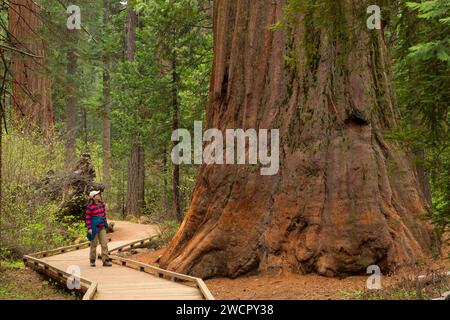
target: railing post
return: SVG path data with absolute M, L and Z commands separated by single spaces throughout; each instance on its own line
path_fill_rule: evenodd
M 419 278 L 417 278 L 416 281 L 416 293 L 417 299 L 422 300 L 423 300 L 422 287 L 421 282 Z

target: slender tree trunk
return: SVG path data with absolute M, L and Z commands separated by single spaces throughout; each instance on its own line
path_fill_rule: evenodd
M 77 109 L 76 86 L 75 80 L 77 67 L 77 57 L 76 50 L 72 42 L 67 50 L 67 84 L 66 88 L 67 96 L 66 100 L 65 121 L 65 158 L 66 163 L 69 167 L 73 164 L 73 160 L 77 157 L 74 157 L 76 152 L 77 123 Z M 74 39 L 76 37 L 71 37 Z
M 103 73 L 103 100 L 104 104 L 103 109 L 103 181 L 105 185 L 107 192 L 109 192 L 111 187 L 111 169 L 112 165 L 111 154 L 111 119 L 110 121 L 111 106 L 110 76 L 107 69 L 109 64 L 108 61 L 109 59 L 105 57 L 104 62 L 105 69 Z
M 9 2 L 9 7 L 8 11 L 9 19 L 9 41 L 11 46 L 24 52 L 30 53 L 32 55 L 24 55 L 15 52 L 11 57 L 11 68 L 14 73 L 12 81 L 12 111 L 15 128 L 28 132 L 37 129 L 41 131 L 46 137 L 50 137 L 53 133 L 54 125 L 53 106 L 51 92 L 51 85 L 45 67 L 46 60 L 45 45 L 44 41 L 38 37 L 42 22 L 38 15 L 42 8 L 33 1 L 29 0 L 17 0 Z
M 190 207 L 182 225 L 160 260 L 161 267 L 205 278 L 216 276 L 236 277 L 251 271 L 315 272 L 328 276 L 365 272 L 369 265 L 378 264 L 384 273 L 404 265 L 412 265 L 427 257 L 434 240 L 429 223 L 420 220 L 426 206 L 410 158 L 397 144 L 385 141 L 382 132 L 395 126 L 397 114 L 390 86 L 388 57 L 380 31 L 366 29 L 365 13 L 371 2 L 362 0 L 319 1 L 323 6 L 308 6 L 308 2 L 301 3 L 298 21 L 281 30 L 271 31 L 266 27 L 282 19 L 286 1 L 216 0 L 214 4 L 214 58 L 207 115 L 207 128 L 280 129 L 280 171 L 274 176 L 261 176 L 259 167 L 238 165 L 201 165 Z
M 6 94 L 5 90 L 7 86 L 7 83 L 9 79 L 7 75 L 7 67 L 8 63 L 4 54 L 4 50 L 0 48 L 1 65 L 2 77 L 1 81 L 0 94 L 0 244 L 2 244 L 3 228 L 2 230 L 3 208 L 3 169 L 2 171 L 3 165 L 3 126 L 4 120 L 6 124 L 5 118 L 6 108 Z M 0 10 L 0 14 L 2 13 Z
M 163 179 L 164 189 L 164 200 L 163 198 L 164 204 L 164 211 L 166 212 L 170 212 L 169 187 L 168 179 L 169 171 L 168 158 L 168 154 L 167 147 L 164 147 L 163 154 L 163 167 L 164 175 Z
M 174 53 L 172 57 L 171 65 L 172 65 L 172 110 L 173 115 L 172 130 L 176 131 L 179 127 L 179 114 L 178 89 L 177 59 L 175 53 Z M 183 219 L 183 215 L 181 210 L 180 177 L 180 166 L 177 164 L 173 164 L 173 176 L 172 180 L 173 184 L 173 205 L 175 213 L 177 220 L 181 223 Z M 174 142 L 174 146 L 178 143 Z
M 141 141 L 136 141 L 136 137 L 131 137 L 130 140 L 131 150 L 129 162 L 128 166 L 127 201 L 126 211 L 128 215 L 139 215 L 144 207 L 144 201 L 145 191 L 144 187 L 145 179 L 145 174 L 144 170 L 145 166 L 144 149 L 140 142 Z M 128 10 L 127 44 L 127 57 L 129 61 L 134 61 L 136 48 L 136 38 L 137 16 L 135 11 L 130 7 Z
M 128 183 L 127 187 L 128 191 L 127 196 L 127 215 L 140 215 L 145 204 L 144 201 L 144 179 L 145 175 L 144 168 L 144 151 L 143 147 L 137 144 L 134 144 L 131 151 L 128 167 Z
M 130 157 L 128 163 L 128 171 L 127 190 L 126 213 L 128 215 L 139 215 L 141 210 L 139 203 L 140 203 L 139 198 L 139 162 L 140 154 L 138 145 L 134 144 L 131 149 Z
M 81 108 L 81 112 L 83 129 L 83 133 L 84 151 L 85 153 L 89 153 L 88 138 L 88 127 L 87 112 L 86 107 L 82 106 Z
M 125 168 L 123 168 L 122 171 L 122 179 L 121 184 L 122 188 L 121 197 L 121 204 L 122 216 L 125 220 L 126 216 L 126 212 L 125 197 L 125 191 L 126 193 L 125 184 Z
M 3 125 L 4 109 L 4 105 L 2 100 L 2 104 L 0 107 L 0 246 L 3 244 L 2 239 L 3 231 L 2 227 L 3 211 L 3 170 L 2 172 L 3 164 L 3 154 L 2 150 L 3 144 Z M 2 90 L 4 87 L 4 83 L 7 79 L 2 79 Z M 3 99 L 3 92 L 0 92 L 0 99 L 4 100 Z
M 139 156 L 138 177 L 138 203 L 141 213 L 143 208 L 145 208 L 145 153 L 143 145 L 139 145 L 138 152 Z
M 128 61 L 134 61 L 135 59 L 136 45 L 136 35 L 137 19 L 137 15 L 133 8 L 129 6 L 128 10 L 127 27 L 127 57 Z
M 111 108 L 111 98 L 110 75 L 109 70 L 110 64 L 109 53 L 104 51 L 103 56 L 103 124 L 103 181 L 107 194 L 110 190 L 111 186 L 111 169 L 112 165 L 111 160 L 111 122 L 110 118 Z M 105 0 L 104 3 L 105 11 L 104 24 L 105 28 L 108 24 L 110 19 L 110 0 Z

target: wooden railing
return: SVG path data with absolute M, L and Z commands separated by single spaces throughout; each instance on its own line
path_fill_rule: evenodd
M 155 239 L 160 237 L 160 235 L 156 235 L 149 237 L 131 242 L 115 248 L 108 251 L 110 255 L 113 252 L 121 252 L 141 247 L 145 247 L 146 244 L 149 243 Z
M 418 276 L 416 280 L 416 295 L 418 299 L 423 300 L 423 296 L 422 291 L 423 287 L 432 282 L 433 282 L 440 277 L 450 277 L 450 271 L 446 272 L 434 274 Z M 446 292 L 441 295 L 441 297 L 433 299 L 431 300 L 450 300 L 450 292 Z
M 78 278 L 81 287 L 77 290 L 81 290 L 84 294 L 82 300 L 92 300 L 97 290 L 97 283 L 93 281 L 87 279 L 80 276 L 75 276 L 57 268 L 52 266 L 44 261 L 31 255 L 24 255 L 23 260 L 25 265 L 30 267 L 33 269 L 45 274 L 50 277 L 66 284 L 68 279 Z
M 90 241 L 81 243 L 62 247 L 54 249 L 42 251 L 27 255 L 23 257 L 24 264 L 61 282 L 67 283 L 68 278 L 73 279 L 74 275 L 54 267 L 42 260 L 42 258 L 49 257 L 55 255 L 87 248 L 90 246 Z M 77 277 L 80 281 L 80 289 L 77 289 L 84 293 L 83 300 L 92 300 L 96 292 L 97 288 L 97 283 L 88 279 L 78 276 Z M 112 239 L 108 238 L 109 243 Z
M 211 293 L 202 279 L 195 277 L 167 270 L 154 266 L 136 261 L 113 255 L 109 255 L 110 259 L 115 263 L 124 266 L 128 267 L 157 276 L 158 277 L 173 281 L 183 281 L 191 283 L 199 289 L 206 300 L 213 300 L 215 299 Z
M 206 300 L 214 300 L 213 296 L 202 279 L 170 271 L 136 261 L 128 259 L 111 254 L 113 252 L 123 252 L 135 248 L 144 246 L 161 235 L 154 236 L 134 241 L 115 248 L 109 251 L 109 257 L 114 263 L 139 270 L 143 272 L 149 273 L 168 280 L 175 281 L 184 281 L 192 284 L 198 288 Z M 86 248 L 90 246 L 90 242 L 85 242 L 79 244 L 67 246 L 45 251 L 30 254 L 23 257 L 24 264 L 36 270 L 62 282 L 67 283 L 67 279 L 73 279 L 74 275 L 54 267 L 42 260 L 43 258 L 59 254 Z M 80 291 L 84 292 L 83 300 L 92 300 L 97 290 L 97 282 L 81 277 L 78 277 L 80 284 Z

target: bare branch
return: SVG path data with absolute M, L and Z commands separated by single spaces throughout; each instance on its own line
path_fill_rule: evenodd
M 5 49 L 13 51 L 18 52 L 25 55 L 36 58 L 44 58 L 44 56 L 40 56 L 29 53 L 28 53 L 17 48 L 10 47 L 6 45 L 2 44 L 0 44 L 0 47 Z

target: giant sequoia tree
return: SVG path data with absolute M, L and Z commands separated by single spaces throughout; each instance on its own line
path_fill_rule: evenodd
M 42 26 L 42 21 L 39 15 L 42 9 L 38 4 L 31 0 L 17 0 L 8 2 L 9 34 L 9 40 L 16 52 L 20 52 L 23 54 L 13 54 L 11 60 L 11 68 L 13 73 L 12 86 L 12 97 L 13 115 L 17 125 L 22 129 L 29 130 L 39 129 L 45 134 L 50 136 L 53 132 L 53 106 L 51 92 L 51 86 L 45 65 L 46 61 L 45 42 L 39 38 L 39 33 Z
M 361 272 L 372 264 L 378 264 L 384 271 L 415 263 L 428 255 L 433 242 L 430 225 L 421 219 L 426 210 L 426 202 L 407 151 L 383 137 L 383 133 L 395 127 L 398 115 L 390 82 L 389 62 L 381 30 L 367 30 L 366 23 L 369 1 L 353 0 L 293 0 L 288 3 L 290 18 L 286 20 L 285 1 L 217 0 L 214 7 L 214 60 L 207 111 L 207 128 L 280 129 L 280 172 L 274 176 L 261 176 L 258 167 L 231 165 L 203 165 L 200 169 L 188 214 L 181 227 L 161 259 L 161 266 L 202 277 L 223 276 L 235 277 L 253 270 L 270 271 L 317 272 L 326 276 Z M 273 31 L 266 27 L 284 19 L 285 28 Z

